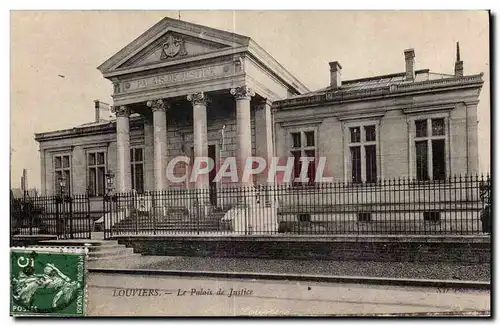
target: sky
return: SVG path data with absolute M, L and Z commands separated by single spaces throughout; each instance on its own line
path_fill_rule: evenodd
M 434 72 L 453 74 L 456 42 L 460 42 L 461 58 L 464 62 L 464 74 L 484 73 L 484 83 L 478 108 L 480 172 L 490 172 L 490 124 L 489 21 L 487 11 L 250 11 L 180 11 L 181 20 L 250 36 L 312 91 L 329 85 L 329 61 L 339 61 L 342 66 L 342 76 L 345 80 L 399 72 L 403 72 L 405 65 L 403 51 L 409 48 L 415 48 L 416 69 L 429 69 Z M 10 91 L 11 187 L 19 187 L 23 168 L 27 168 L 30 187 L 40 187 L 40 162 L 37 144 L 34 140 L 34 133 L 69 128 L 94 120 L 94 99 L 111 103 L 112 84 L 95 68 L 102 63 L 164 17 L 178 18 L 179 11 L 12 11 L 10 25 Z

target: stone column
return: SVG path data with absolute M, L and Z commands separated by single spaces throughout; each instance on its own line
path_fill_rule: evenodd
M 144 170 L 145 190 L 150 191 L 154 191 L 154 177 L 155 179 L 154 170 L 154 135 L 153 120 L 151 115 L 143 115 L 144 123 Z
M 274 153 L 273 138 L 273 131 L 271 107 L 270 101 L 264 99 L 257 105 L 255 113 L 255 138 L 256 156 L 264 158 L 266 161 L 267 165 L 269 165 Z M 267 184 L 267 167 L 264 172 L 258 175 L 256 180 L 258 184 Z
M 208 157 L 208 146 L 207 139 L 208 141 L 207 126 L 207 112 L 208 97 L 202 92 L 187 95 L 187 99 L 193 104 L 193 124 L 194 160 L 198 157 Z M 195 185 L 196 189 L 208 189 L 209 181 L 208 174 L 199 176 Z
M 194 149 L 193 162 L 190 163 L 192 167 L 191 172 L 192 174 L 196 168 L 193 164 L 196 158 L 208 158 L 208 150 L 207 115 L 207 105 L 209 101 L 207 97 L 202 91 L 198 93 L 190 94 L 186 97 L 193 104 L 193 137 Z M 189 198 L 189 206 L 192 208 L 190 212 L 198 218 L 203 218 L 210 214 L 209 187 L 209 177 L 207 173 L 202 175 L 198 176 L 194 186 L 197 191 L 192 195 L 196 198 Z
M 238 175 L 240 179 L 240 184 L 243 186 L 249 186 L 254 183 L 250 180 L 246 183 L 241 179 L 245 166 L 246 159 L 252 156 L 251 122 L 250 105 L 250 98 L 256 94 L 251 89 L 245 86 L 232 88 L 230 92 L 236 98 L 236 149 L 237 157 L 236 157 L 238 169 Z
M 116 115 L 117 161 L 116 190 L 118 192 L 126 192 L 131 191 L 131 183 L 130 160 L 130 129 L 129 122 L 130 110 L 125 106 L 114 106 L 112 110 Z
M 154 191 L 166 190 L 168 186 L 166 174 L 167 160 L 167 131 L 166 116 L 167 104 L 161 99 L 156 99 L 148 102 L 147 105 L 152 108 L 153 116 L 154 142 Z

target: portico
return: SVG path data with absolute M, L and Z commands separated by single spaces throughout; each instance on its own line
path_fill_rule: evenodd
M 139 115 L 144 121 L 144 168 L 145 190 L 158 191 L 173 187 L 191 187 L 199 189 L 210 189 L 211 176 L 206 174 L 199 175 L 195 183 L 187 181 L 184 185 L 173 184 L 167 180 L 166 172 L 169 161 L 180 154 L 191 157 L 190 166 L 175 166 L 180 174 L 191 171 L 195 158 L 212 157 L 218 167 L 225 157 L 233 156 L 237 158 L 238 173 L 241 177 L 246 159 L 253 155 L 268 158 L 273 155 L 273 127 L 270 102 L 307 91 L 305 87 L 248 37 L 172 19 L 165 18 L 97 68 L 113 83 L 113 112 L 117 115 L 116 132 L 116 183 L 118 192 L 128 192 L 134 189 L 134 176 L 131 170 L 131 158 L 130 119 L 132 114 Z M 240 185 L 249 186 L 255 182 L 250 180 Z

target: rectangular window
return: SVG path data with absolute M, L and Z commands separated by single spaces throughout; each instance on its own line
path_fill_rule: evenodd
M 426 137 L 427 135 L 427 120 L 416 120 L 415 123 L 416 133 L 416 137 Z
M 143 148 L 130 148 L 131 168 L 131 177 L 132 189 L 139 193 L 144 193 L 144 173 Z
M 371 126 L 366 126 L 364 127 L 365 131 L 365 141 L 376 141 L 376 129 L 374 125 L 369 125 Z
M 376 182 L 377 180 L 377 175 L 376 154 L 376 146 L 374 145 L 366 145 L 365 147 L 366 163 L 366 182 Z
M 346 145 L 350 148 L 351 172 L 350 170 L 351 182 L 355 183 L 372 182 L 376 182 L 377 178 L 377 157 L 376 153 L 377 141 L 377 128 L 376 124 L 362 124 L 362 125 L 349 128 L 350 144 Z
M 355 147 L 351 147 L 350 149 L 351 153 L 351 162 L 352 170 L 351 181 L 354 183 L 358 183 L 362 182 L 361 175 L 361 149 L 360 145 Z
M 292 136 L 293 148 L 300 148 L 301 146 L 301 134 L 299 133 L 293 133 L 291 134 Z
M 306 146 L 308 147 L 315 146 L 315 137 L 314 132 L 305 132 L 306 140 Z
M 300 156 L 301 158 L 301 151 L 292 151 L 291 153 L 294 158 L 294 162 L 293 177 L 294 179 L 300 177 L 301 165 Z
M 54 164 L 55 188 L 56 194 L 61 194 L 63 189 L 61 187 L 61 178 L 65 179 L 64 180 L 64 193 L 68 195 L 71 189 L 71 174 L 70 155 L 55 155 L 54 158 Z
M 87 167 L 88 173 L 88 182 L 87 187 L 89 196 L 104 196 L 105 192 L 105 172 L 106 174 L 105 152 L 101 151 L 99 152 L 94 152 L 88 153 Z
M 315 161 L 313 161 L 308 163 L 308 167 L 307 176 L 311 182 L 311 180 L 313 181 L 315 180 L 316 172 L 316 166 Z M 316 154 L 315 151 L 316 150 L 307 150 L 306 149 L 305 154 L 307 157 L 315 159 Z
M 435 118 L 433 119 L 424 119 L 415 121 L 415 152 L 416 174 L 417 180 L 444 180 L 447 174 L 446 167 L 446 124 L 444 118 Z
M 445 149 L 445 143 L 444 139 L 437 139 L 432 141 L 432 153 L 433 161 L 432 159 L 433 179 L 436 180 L 444 180 L 446 176 L 445 165 L 445 157 L 444 153 Z
M 349 128 L 350 130 L 350 142 L 353 143 L 359 143 L 361 138 L 360 133 L 360 127 L 352 127 L 354 128 Z
M 428 152 L 427 141 L 418 141 L 415 143 L 416 147 L 416 158 L 417 176 L 417 180 L 427 180 L 429 179 L 428 172 Z
M 432 119 L 432 136 L 440 136 L 445 134 L 444 127 L 444 119 L 440 118 L 442 119 Z
M 300 178 L 301 174 L 302 164 L 301 157 L 307 157 L 315 159 L 316 154 L 315 139 L 315 131 L 301 131 L 291 133 L 292 143 L 292 147 L 290 150 L 291 157 L 292 155 L 294 159 L 293 178 L 293 183 L 300 183 L 300 181 L 295 181 L 296 178 Z M 307 176 L 309 184 L 315 182 L 316 166 L 316 162 L 314 161 L 308 163 Z

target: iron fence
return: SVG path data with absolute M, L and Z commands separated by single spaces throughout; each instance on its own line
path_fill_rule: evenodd
M 106 239 L 118 235 L 178 234 L 193 235 L 235 234 L 240 235 L 263 234 L 303 234 L 307 235 L 338 234 L 457 234 L 465 235 L 490 233 L 491 189 L 490 176 L 455 176 L 445 180 L 421 181 L 400 178 L 365 184 L 337 183 L 264 185 L 252 187 L 232 187 L 228 185 L 215 185 L 205 189 L 171 189 L 140 194 L 132 193 L 119 193 L 106 197 L 106 213 L 103 220 Z
M 442 180 L 425 182 L 406 179 L 386 180 L 368 184 L 355 184 L 343 183 L 263 185 L 252 187 L 235 187 L 230 185 L 218 184 L 205 189 L 171 189 L 153 192 L 108 194 L 101 199 L 104 214 L 94 222 L 90 210 L 90 201 L 87 195 L 33 197 L 11 198 L 11 235 L 56 235 L 60 238 L 91 238 L 91 231 L 104 231 L 105 238 L 121 235 L 159 235 L 163 234 L 202 235 L 244 235 L 261 234 L 268 235 L 291 234 L 315 235 L 328 234 L 458 234 L 466 235 L 491 233 L 491 187 L 490 176 L 458 176 Z
M 90 203 L 89 198 L 86 194 L 82 195 L 62 196 L 43 196 L 31 197 L 26 195 L 20 198 L 15 198 L 11 197 L 10 205 L 11 229 L 11 236 L 55 235 L 61 239 L 90 238 L 93 225 L 90 215 Z

